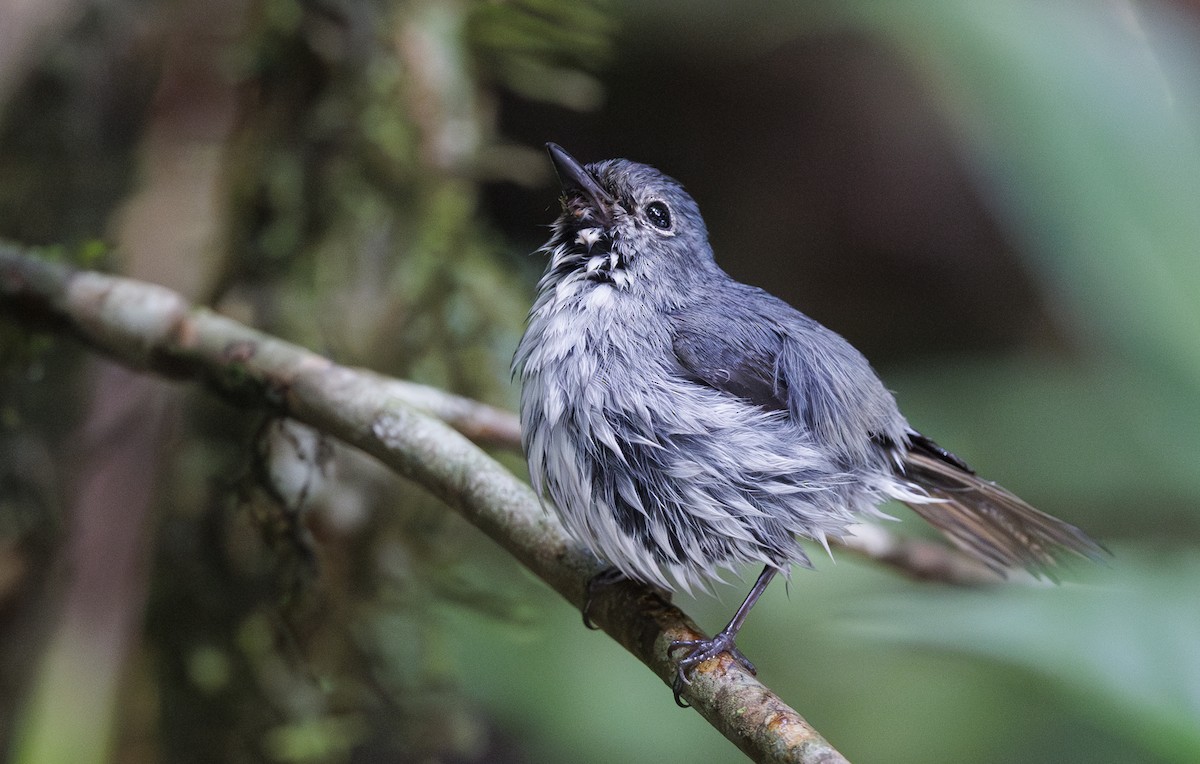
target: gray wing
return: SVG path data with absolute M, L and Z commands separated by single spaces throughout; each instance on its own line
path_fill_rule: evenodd
M 1000 486 L 977 476 L 962 460 L 908 426 L 895 403 L 865 359 L 843 338 L 760 290 L 742 286 L 742 291 L 729 290 L 727 302 L 679 311 L 672 316 L 674 352 L 687 377 L 768 410 L 786 411 L 812 434 L 815 443 L 832 450 L 847 467 L 870 465 L 895 471 L 898 478 L 920 487 L 933 501 L 907 501 L 910 507 L 962 549 L 996 570 L 1021 566 L 1038 575 L 1052 576 L 1051 569 L 1066 552 L 1094 559 L 1104 556 L 1104 550 L 1078 528 L 1039 511 Z
M 766 322 L 752 323 L 725 315 L 716 316 L 700 311 L 687 311 L 674 314 L 673 350 L 688 378 L 734 396 L 767 410 L 789 411 L 790 382 L 780 364 L 785 338 L 777 328 Z
M 840 336 L 763 291 L 738 284 L 723 292 L 720 304 L 705 304 L 682 309 L 671 314 L 674 352 L 687 377 L 768 410 L 786 411 L 818 441 L 850 465 L 876 460 L 881 443 L 906 444 L 908 428 L 895 403 L 864 357 Z

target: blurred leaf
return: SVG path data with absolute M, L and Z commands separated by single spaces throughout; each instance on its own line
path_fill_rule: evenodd
M 327 717 L 290 724 L 282 725 L 270 731 L 266 737 L 265 744 L 274 760 L 287 762 L 328 761 L 333 754 L 345 754 L 366 735 L 366 725 L 359 719 L 352 717 Z
M 1048 588 L 1007 587 L 980 591 L 922 590 L 905 598 L 867 599 L 862 605 L 859 631 L 875 638 L 978 655 L 1033 671 L 1075 693 L 1075 710 L 1095 715 L 1107 728 L 1137 739 L 1145 748 L 1176 762 L 1200 761 L 1200 652 L 1196 648 L 1196 635 L 1200 633 L 1200 613 L 1194 594 L 1200 590 L 1200 561 L 1182 556 L 1152 556 L 1130 550 L 1119 550 L 1111 569 L 1095 575 L 1090 583 Z
M 586 71 L 600 68 L 612 55 L 612 37 L 615 26 L 605 1 L 563 3 L 550 0 L 522 0 L 508 3 L 480 3 L 469 18 L 468 34 L 474 53 L 480 59 L 479 73 L 485 78 L 492 78 L 514 92 L 528 99 L 545 101 L 578 110 L 595 109 L 600 103 L 603 92 L 602 85 Z
M 1086 322 L 1104 332 L 1091 338 L 1102 351 L 1117 351 L 1200 393 L 1200 222 L 1196 210 L 1200 197 L 1200 57 L 1195 23 L 1159 4 L 1020 1 L 1003 3 L 963 2 L 853 3 L 845 6 L 846 18 L 896 44 L 918 69 L 962 137 L 964 155 L 977 171 L 980 187 L 1010 219 L 1012 233 L 1021 239 Z

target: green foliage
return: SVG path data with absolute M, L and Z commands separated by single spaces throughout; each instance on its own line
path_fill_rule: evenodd
M 615 25 L 609 3 L 604 0 L 568 3 L 539 0 L 523 0 L 519 2 L 499 3 L 481 2 L 471 16 L 467 32 L 478 62 L 478 71 L 486 81 L 493 81 L 529 99 L 546 101 L 575 109 L 589 109 L 598 106 L 602 97 L 600 83 L 585 72 L 600 69 L 613 55 L 611 38 Z
M 1150 556 L 1133 550 L 1118 549 L 1111 569 L 1085 577 L 1085 582 L 1032 591 L 1020 587 L 978 592 L 920 591 L 900 601 L 870 598 L 860 606 L 866 614 L 860 628 L 875 639 L 890 644 L 903 643 L 976 655 L 1036 673 L 1041 680 L 1062 690 L 1076 712 L 1094 715 L 1098 723 L 1117 728 L 1164 761 L 1192 762 L 1200 756 L 1200 665 L 1194 647 L 1194 636 L 1200 628 L 1200 610 L 1195 609 L 1193 593 L 1200 584 L 1200 567 L 1193 558 L 1179 554 Z
M 1193 23 L 1153 4 L 1118 15 L 1085 3 L 917 3 L 906 4 L 903 13 L 879 14 L 872 4 L 872 24 L 897 44 L 922 72 L 962 136 L 964 155 L 973 162 L 981 182 L 1055 285 L 1087 319 L 1099 352 L 1124 355 L 1194 392 L 1200 390 L 1200 303 L 1200 258 L 1195 257 L 1195 242 L 1200 240 L 1200 218 L 1192 214 L 1200 183 L 1200 93 Z

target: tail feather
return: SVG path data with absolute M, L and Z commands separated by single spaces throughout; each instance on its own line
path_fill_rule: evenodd
M 1076 527 L 1038 510 L 1002 487 L 977 476 L 957 457 L 948 458 L 930 441 L 921 437 L 905 454 L 903 468 L 905 477 L 923 488 L 935 502 L 905 502 L 920 516 L 936 528 L 958 547 L 997 571 L 1017 567 L 1024 568 L 1037 575 L 1054 579 L 1052 570 L 1068 553 L 1091 559 L 1102 559 L 1107 551 Z

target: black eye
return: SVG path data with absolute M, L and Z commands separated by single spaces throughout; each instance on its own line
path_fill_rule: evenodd
M 665 203 L 658 201 L 654 201 L 647 205 L 645 209 L 645 215 L 649 222 L 657 228 L 663 230 L 670 230 L 672 223 L 669 209 Z

